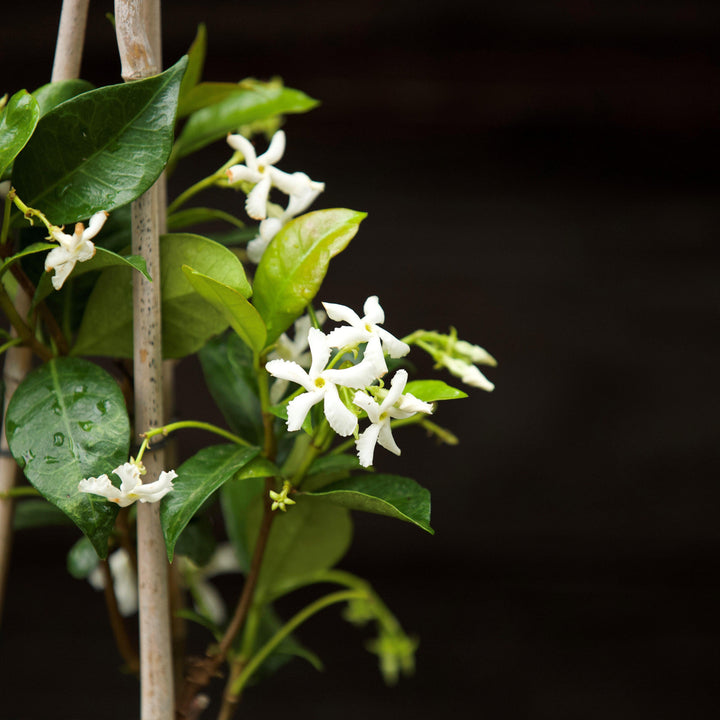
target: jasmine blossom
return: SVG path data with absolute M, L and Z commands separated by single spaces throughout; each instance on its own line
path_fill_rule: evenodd
M 156 481 L 149 483 L 143 483 L 141 479 L 141 469 L 135 462 L 127 462 L 111 471 L 121 479 L 120 489 L 113 485 L 108 476 L 104 474 L 96 478 L 82 479 L 78 485 L 78 491 L 100 495 L 124 508 L 136 501 L 145 502 L 157 502 L 173 489 L 172 480 L 178 476 L 173 470 L 168 472 L 162 471 Z

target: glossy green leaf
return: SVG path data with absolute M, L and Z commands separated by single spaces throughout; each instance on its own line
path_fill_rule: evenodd
M 258 582 L 257 597 L 259 601 L 266 601 L 281 594 L 305 580 L 333 566 L 342 558 L 349 547 L 352 536 L 352 524 L 349 512 L 344 508 L 309 497 L 296 496 L 297 502 L 284 513 L 279 511 L 272 525 Z M 261 511 L 260 503 L 256 503 L 248 523 L 248 544 L 253 547 L 260 523 Z
M 163 340 L 163 354 L 165 358 L 183 357 L 198 350 L 209 338 L 223 331 L 229 323 L 222 314 L 199 296 L 182 271 L 182 265 L 187 264 L 242 293 L 250 293 L 250 288 L 242 264 L 232 252 L 220 244 L 202 236 L 189 234 L 169 234 L 160 237 Z M 120 268 L 110 268 L 102 272 L 88 300 L 76 343 L 72 352 L 76 355 L 97 355 L 123 357 L 132 357 L 132 280 L 130 274 Z
M 267 327 L 267 343 L 271 344 L 302 314 L 319 289 L 327 271 L 330 259 L 343 250 L 354 236 L 366 213 L 343 209 L 329 209 L 308 213 L 287 223 L 275 237 L 267 249 L 257 269 L 254 284 L 254 303 Z
M 98 565 L 99 558 L 91 542 L 85 537 L 81 537 L 72 547 L 68 553 L 66 563 L 69 574 L 76 579 L 86 579 Z
M 433 402 L 452 399 L 459 399 L 468 397 L 467 393 L 448 385 L 442 381 L 438 380 L 417 380 L 408 382 L 405 387 L 404 393 L 408 393 L 425 402 Z
M 71 79 L 49 83 L 40 87 L 32 93 L 38 103 L 40 114 L 41 117 L 60 104 L 76 96 L 94 89 L 93 83 L 80 79 Z
M 173 154 L 178 159 L 202 148 L 215 141 L 225 137 L 230 132 L 236 131 L 240 126 L 281 114 L 306 112 L 316 106 L 317 102 L 300 91 L 284 87 L 276 82 L 265 83 L 252 79 L 247 79 L 238 84 L 237 91 L 218 103 L 198 110 L 190 116 L 177 141 Z
M 167 217 L 167 227 L 169 231 L 176 231 L 192 225 L 216 221 L 223 221 L 240 228 L 244 228 L 244 223 L 234 216 L 224 211 L 211 208 L 198 207 L 177 211 Z
M 25 256 L 41 252 L 46 252 L 58 246 L 53 243 L 38 242 L 28 246 L 21 251 L 7 258 L 0 266 L 0 276 L 16 261 Z
M 166 496 L 160 510 L 160 518 L 167 549 L 168 559 L 172 561 L 175 545 L 180 534 L 207 498 L 259 454 L 260 449 L 255 447 L 243 447 L 233 444 L 224 444 L 205 447 L 184 463 L 176 470 L 178 476 L 174 483 L 173 491 Z
M 254 444 L 262 444 L 264 437 L 258 387 L 253 364 L 253 355 L 249 347 L 234 333 L 230 332 L 209 341 L 198 353 L 207 387 L 231 430 Z
M 38 104 L 34 97 L 22 89 L 12 96 L 0 114 L 0 180 L 2 179 L 6 171 L 26 145 L 35 131 L 40 115 Z M 24 201 L 24 196 L 20 195 Z
M 302 491 L 312 491 L 336 481 L 349 477 L 352 471 L 356 471 L 361 469 L 358 458 L 353 455 L 340 454 L 336 455 L 326 455 L 319 458 L 313 462 L 302 485 Z
M 399 476 L 379 474 L 365 474 L 336 482 L 308 494 L 346 508 L 389 516 L 412 523 L 432 534 L 434 532 L 430 526 L 430 493 L 411 479 Z
M 101 88 L 83 93 L 57 106 L 41 119 L 31 140 L 14 165 L 13 181 L 19 195 L 29 206 L 41 209 L 53 224 L 72 223 L 88 217 L 101 210 L 110 210 L 125 205 L 135 199 L 152 185 L 164 168 L 171 150 L 179 86 L 187 61 L 185 57 L 164 73 L 144 80 Z
M 89 272 L 102 270 L 109 267 L 122 267 L 135 270 L 144 275 L 147 279 L 151 280 L 147 268 L 145 259 L 140 256 L 122 256 L 104 248 L 96 246 L 96 255 L 88 261 L 77 263 L 66 283 L 68 283 Z M 33 301 L 33 306 L 55 291 L 51 281 L 52 273 L 44 273 L 41 277 Z M 55 244 L 50 247 L 57 247 Z
M 187 55 L 188 59 L 187 68 L 180 85 L 178 105 L 178 118 L 184 117 L 186 113 L 181 110 L 186 103 L 187 96 L 200 81 L 202 76 L 206 56 L 207 46 L 207 35 L 205 23 L 199 23 L 195 38 L 188 51 Z
M 128 460 L 130 435 L 128 417 L 122 394 L 116 382 L 106 371 L 94 364 L 77 358 L 58 358 L 50 361 L 28 375 L 15 392 L 8 408 L 6 430 L 10 450 L 28 479 L 44 497 L 64 511 L 88 537 L 100 557 L 107 557 L 107 543 L 118 508 L 102 497 L 77 491 L 80 479 L 107 474 Z
M 265 347 L 266 331 L 264 323 L 257 311 L 240 292 L 211 277 L 201 273 L 184 264 L 182 269 L 190 283 L 200 296 L 216 308 L 239 336 L 258 356 Z

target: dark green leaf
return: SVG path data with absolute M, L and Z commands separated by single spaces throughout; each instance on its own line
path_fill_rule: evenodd
M 172 144 L 178 91 L 187 60 L 183 58 L 163 74 L 143 80 L 101 88 L 81 94 L 57 106 L 41 119 L 31 140 L 14 165 L 13 181 L 20 197 L 31 207 L 41 209 L 53 224 L 73 223 L 102 210 L 111 210 L 131 202 L 152 185 L 166 164 Z
M 160 518 L 167 549 L 168 559 L 172 561 L 176 541 L 182 531 L 207 498 L 259 454 L 259 448 L 251 448 L 230 444 L 224 444 L 204 448 L 180 466 L 177 470 L 178 477 L 174 482 L 174 490 L 165 498 L 160 510 Z
M 60 104 L 78 95 L 94 89 L 92 83 L 79 79 L 71 79 L 49 83 L 40 87 L 32 93 L 38 103 L 40 114 L 41 117 Z
M 352 471 L 359 470 L 360 468 L 358 457 L 342 454 L 337 455 L 327 455 L 319 458 L 313 462 L 303 483 L 302 487 L 304 491 L 312 491 L 332 482 L 348 477 Z
M 100 557 L 107 557 L 107 543 L 117 512 L 117 506 L 98 496 L 77 491 L 80 479 L 107 474 L 128 460 L 130 434 L 128 417 L 121 391 L 112 377 L 97 365 L 77 358 L 58 358 L 50 361 L 27 376 L 15 392 L 7 410 L 6 432 L 11 452 L 29 480 L 43 496 L 65 512 L 88 537 Z
M 21 251 L 6 259 L 0 266 L 0 276 L 16 261 L 25 256 L 41 252 L 46 252 L 56 247 L 56 244 L 52 243 L 37 242 L 30 245 Z
M 433 402 L 452 399 L 458 399 L 467 397 L 467 393 L 452 387 L 439 380 L 415 380 L 407 383 L 404 392 L 408 393 L 425 402 Z
M 367 474 L 336 482 L 308 494 L 350 509 L 374 513 L 396 518 L 410 522 L 432 534 L 434 532 L 430 526 L 430 493 L 411 479 L 399 476 L 379 474 Z
M 211 340 L 198 352 L 206 383 L 215 402 L 233 431 L 255 444 L 262 444 L 264 436 L 258 387 L 253 364 L 253 355 L 248 346 L 240 340 L 237 334 L 230 332 Z
M 163 355 L 167 358 L 182 357 L 196 351 L 211 337 L 223 331 L 229 324 L 222 314 L 199 296 L 181 269 L 183 264 L 188 264 L 242 293 L 250 293 L 250 288 L 242 264 L 232 252 L 223 246 L 199 235 L 183 234 L 169 234 L 160 237 L 163 340 Z M 109 268 L 101 274 L 88 300 L 73 354 L 102 355 L 125 357 L 132 357 L 132 284 L 130 274 L 119 268 Z
M 187 525 L 177 539 L 174 550 L 176 555 L 182 555 L 190 559 L 196 566 L 201 567 L 207 564 L 210 560 L 217 547 L 217 543 L 212 524 L 205 515 L 201 514 L 194 517 Z
M 262 319 L 253 305 L 249 303 L 241 293 L 213 278 L 201 273 L 184 264 L 182 269 L 190 283 L 200 296 L 216 308 L 244 342 L 259 356 L 265 346 L 266 330 Z
M 26 145 L 30 139 L 39 121 L 40 114 L 37 101 L 26 90 L 21 90 L 12 96 L 3 110 L 0 114 L 0 180 L 2 180 L 6 170 Z M 25 197 L 21 195 L 21 200 L 26 201 Z
M 180 158 L 196 151 L 238 129 L 242 125 L 266 119 L 275 115 L 305 112 L 316 106 L 317 102 L 300 91 L 284 87 L 277 82 L 265 83 L 251 79 L 239 82 L 237 92 L 230 95 L 219 103 L 196 111 L 189 118 L 178 139 L 173 154 L 176 158 Z
M 354 236 L 366 213 L 343 209 L 329 209 L 308 213 L 287 223 L 275 237 L 263 256 L 256 273 L 254 284 L 254 304 L 267 326 L 267 344 L 273 343 L 305 309 L 318 291 L 327 271 L 330 259 L 343 250 Z
M 262 477 L 251 477 L 245 479 L 233 478 L 223 485 L 220 491 L 222 512 L 226 529 L 240 566 L 246 569 L 250 567 L 250 548 L 248 544 L 247 529 L 249 510 L 264 490 L 265 483 Z

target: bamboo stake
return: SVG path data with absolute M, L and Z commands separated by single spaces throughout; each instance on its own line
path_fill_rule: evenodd
M 140 645 L 141 683 L 141 720 L 173 720 L 174 702 L 167 564 L 157 504 L 149 503 L 137 507 Z M 144 257 L 153 283 L 142 277 L 133 279 L 134 335 L 135 426 L 138 431 L 161 425 L 164 417 L 162 391 L 162 351 L 160 294 L 159 219 L 160 212 L 158 191 L 155 186 L 132 204 L 132 221 L 133 229 L 132 252 Z M 146 78 L 159 72 L 159 52 L 151 46 L 150 38 L 157 35 L 157 27 L 147 25 L 159 21 L 159 0 L 115 0 L 116 30 L 124 80 L 129 81 Z M 144 459 L 148 481 L 154 481 L 164 468 L 163 450 L 150 448 Z
M 78 78 L 83 51 L 87 14 L 89 0 L 63 0 L 51 78 L 52 82 Z M 5 392 L 2 418 L 5 418 L 8 404 L 15 390 L 25 377 L 31 366 L 32 354 L 30 348 L 18 346 L 6 350 L 3 376 L 5 384 Z M 2 614 L 7 581 L 12 540 L 12 529 L 14 505 L 11 499 L 0 500 L 0 623 L 2 619 Z M 14 460 L 10 455 L 5 435 L 4 424 L 0 439 L 0 492 L 7 492 L 15 485 L 18 468 Z M 18 287 L 15 306 L 20 316 L 24 318 L 30 310 L 30 298 L 22 287 Z

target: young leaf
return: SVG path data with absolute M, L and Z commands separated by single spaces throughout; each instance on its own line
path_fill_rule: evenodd
M 27 144 L 38 124 L 40 113 L 37 101 L 26 90 L 21 90 L 12 96 L 3 110 L 0 114 L 0 180 L 3 180 L 6 171 L 20 152 Z
M 442 381 L 438 380 L 415 380 L 407 383 L 403 392 L 411 394 L 420 400 L 426 402 L 433 402 L 452 399 L 458 399 L 468 397 L 467 393 L 448 385 Z
M 207 498 L 259 454 L 260 448 L 249 448 L 231 444 L 222 444 L 204 448 L 182 464 L 177 470 L 178 477 L 174 482 L 174 490 L 165 498 L 160 510 L 160 517 L 169 561 L 172 561 L 176 541 L 190 520 Z
M 232 252 L 220 244 L 202 236 L 189 234 L 169 234 L 160 237 L 163 340 L 163 353 L 165 358 L 179 358 L 196 351 L 211 337 L 223 331 L 229 323 L 222 314 L 199 296 L 182 271 L 182 265 L 187 264 L 227 285 L 242 294 L 251 292 L 242 264 Z M 120 268 L 109 268 L 101 274 L 88 300 L 76 343 L 72 352 L 76 355 L 106 355 L 120 357 L 132 357 L 132 288 L 130 275 Z
M 287 88 L 276 82 L 265 83 L 249 79 L 243 81 L 236 86 L 237 90 L 218 103 L 198 110 L 190 116 L 177 141 L 173 153 L 174 158 L 180 158 L 198 150 L 238 129 L 240 126 L 282 114 L 306 112 L 317 105 L 317 101 L 297 90 Z
M 182 80 L 179 91 L 178 110 L 178 118 L 184 117 L 185 113 L 181 112 L 181 107 L 185 104 L 185 100 L 189 92 L 199 83 L 202 76 L 206 54 L 207 46 L 207 35 L 205 23 L 200 23 L 194 40 L 188 51 L 187 55 L 188 59 L 187 68 Z
M 32 93 L 38 103 L 40 113 L 40 117 L 42 117 L 55 107 L 63 102 L 83 93 L 95 89 L 91 82 L 79 79 L 71 79 L 61 81 L 53 82 L 43 85 Z
M 183 265 L 182 269 L 191 285 L 198 293 L 202 297 L 219 311 L 237 334 L 258 356 L 265 347 L 266 331 L 264 323 L 257 311 L 239 292 L 221 282 L 196 271 L 187 265 Z
M 130 441 L 129 421 L 122 394 L 115 380 L 103 369 L 87 361 L 74 358 L 59 358 L 50 361 L 28 375 L 15 392 L 7 410 L 6 431 L 10 450 L 28 479 L 44 497 L 68 515 L 90 540 L 99 556 L 105 558 L 108 551 L 107 543 L 118 508 L 102 497 L 77 491 L 80 479 L 111 473 L 113 468 L 127 461 Z
M 88 217 L 101 210 L 111 210 L 131 202 L 151 186 L 164 168 L 172 146 L 178 89 L 188 60 L 184 58 L 162 74 L 143 80 L 101 88 L 83 93 L 57 106 L 41 119 L 31 140 L 15 163 L 13 181 L 19 195 L 29 206 L 41 209 L 53 224 L 72 223 Z
M 267 345 L 273 343 L 304 311 L 319 289 L 327 271 L 330 259 L 343 250 L 354 236 L 366 213 L 343 209 L 327 209 L 308 213 L 287 223 L 275 237 L 263 256 L 256 273 L 254 284 L 254 304 L 267 326 Z
M 432 534 L 435 533 L 430 526 L 430 493 L 411 479 L 399 476 L 379 474 L 366 474 L 339 481 L 307 494 L 350 509 L 380 514 L 410 522 Z

